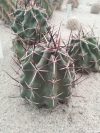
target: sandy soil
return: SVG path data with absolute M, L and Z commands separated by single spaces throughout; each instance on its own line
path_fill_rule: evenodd
M 4 58 L 0 60 L 0 133 L 100 133 L 100 74 L 98 73 L 91 73 L 88 77 L 84 75 L 83 79 L 88 78 L 76 86 L 77 87 L 73 89 L 73 95 L 70 101 L 69 106 L 63 105 L 58 106 L 55 110 L 51 111 L 44 110 L 44 109 L 40 110 L 27 104 L 19 97 L 20 93 L 19 88 L 14 86 L 15 82 L 10 78 L 8 77 L 4 71 L 6 71 L 15 77 L 18 77 L 13 71 L 11 67 L 12 66 L 16 67 L 10 58 L 14 55 L 11 51 L 12 42 L 11 42 L 14 37 L 12 33 L 11 34 L 11 30 L 6 27 L 0 21 L 0 39 L 2 43 L 3 52 Z M 97 36 L 99 35 L 100 31 L 100 15 L 96 15 L 90 14 L 90 5 L 95 1 L 93 0 L 85 0 L 81 2 L 79 8 L 74 10 L 72 14 L 72 16 L 74 16 L 78 17 L 82 24 L 86 26 L 87 25 L 93 26 L 95 23 L 94 29 Z M 54 22 L 58 28 L 61 21 L 63 22 L 61 28 L 62 33 L 62 37 L 65 38 L 69 32 L 66 31 L 66 10 L 64 9 L 61 11 L 56 11 L 51 21 L 54 25 Z

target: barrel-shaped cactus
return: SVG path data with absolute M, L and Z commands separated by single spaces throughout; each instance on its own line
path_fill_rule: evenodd
M 16 12 L 14 12 L 15 19 L 12 25 L 12 29 L 17 36 L 16 37 L 13 42 L 14 50 L 16 53 L 19 59 L 20 58 L 23 56 L 25 49 L 27 49 L 27 47 L 37 42 L 38 42 L 44 38 L 45 34 L 47 34 L 48 30 L 47 17 L 46 13 L 44 11 L 34 7 L 35 8 L 32 8 L 26 11 L 23 9 L 17 9 Z
M 31 39 L 35 41 L 37 40 L 47 32 L 47 18 L 46 13 L 41 10 L 38 8 L 32 8 L 28 10 L 19 9 L 15 11 L 17 12 L 14 12 L 15 19 L 13 24 L 12 26 L 12 30 L 19 36 L 23 39 L 27 40 Z
M 43 44 L 40 45 L 34 49 L 33 48 L 29 49 L 25 55 L 21 59 L 22 65 L 21 63 L 23 74 L 21 77 L 21 82 L 20 82 L 22 90 L 21 94 L 22 98 L 26 99 L 28 101 L 32 104 L 36 104 L 39 107 L 52 108 L 56 107 L 59 102 L 63 102 L 63 103 L 67 102 L 71 94 L 71 90 L 74 85 L 75 75 L 73 60 L 70 57 L 66 52 L 64 47 L 57 46 L 55 42 L 56 47 L 51 44 L 47 46 L 43 46 Z
M 97 37 L 91 36 L 86 34 L 86 36 L 83 32 L 83 35 L 81 32 L 81 36 L 77 36 L 76 38 L 72 38 L 71 42 L 70 43 L 69 50 L 69 54 L 73 59 L 75 63 L 75 67 L 77 71 L 81 72 L 85 72 L 88 73 L 92 71 L 96 72 L 100 71 L 100 51 L 97 39 L 95 38 Z

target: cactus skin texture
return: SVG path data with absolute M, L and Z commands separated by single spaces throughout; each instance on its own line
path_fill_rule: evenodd
M 4 20 L 5 23 L 11 23 L 12 21 L 12 17 L 8 15 L 11 13 L 15 10 L 15 0 L 0 0 L 0 17 L 3 21 Z
M 80 36 L 82 37 L 78 36 L 78 37 L 71 40 L 70 45 L 69 52 L 68 52 L 69 54 L 73 59 L 75 63 L 75 67 L 78 72 L 83 72 L 89 74 L 89 72 L 99 72 L 100 70 L 100 50 L 97 39 L 93 36 L 90 36 L 84 34 L 84 33 Z
M 21 97 L 25 99 L 31 103 L 32 104 L 36 104 L 38 108 L 39 107 L 52 108 L 56 107 L 59 102 L 64 102 L 62 103 L 69 102 L 66 100 L 68 100 L 71 94 L 71 88 L 74 86 L 75 74 L 73 61 L 67 53 L 66 55 L 66 51 L 61 50 L 62 48 L 58 47 L 60 48 L 60 51 L 57 47 L 43 47 L 43 45 L 42 45 L 38 47 L 37 47 L 33 50 L 34 49 L 30 49 L 27 53 L 27 57 L 26 54 L 22 59 L 21 57 L 23 75 L 21 76 L 21 80 L 20 82 L 22 90 L 21 95 Z

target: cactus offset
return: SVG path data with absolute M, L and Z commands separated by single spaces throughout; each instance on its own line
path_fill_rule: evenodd
M 80 72 L 84 72 L 88 73 L 92 71 L 96 72 L 100 71 L 100 51 L 97 39 L 93 36 L 86 34 L 82 32 L 77 35 L 80 35 L 76 38 L 72 38 L 70 43 L 69 54 L 73 59 L 75 62 L 75 66 L 76 70 Z
M 21 78 L 21 82 L 20 82 L 22 89 L 22 91 L 21 96 L 30 102 L 30 103 L 35 104 L 39 107 L 53 108 L 56 107 L 59 102 L 66 102 L 70 96 L 71 94 L 71 88 L 72 88 L 74 84 L 75 74 L 73 61 L 68 54 L 65 53 L 65 48 L 58 46 L 59 42 L 53 40 L 53 41 L 49 43 L 50 44 L 46 46 L 40 45 L 34 49 L 30 49 L 27 53 L 22 59 L 21 57 L 23 75 Z M 53 47 L 53 42 L 55 43 Z

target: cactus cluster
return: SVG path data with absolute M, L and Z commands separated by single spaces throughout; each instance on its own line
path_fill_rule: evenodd
M 40 45 L 35 48 L 31 48 L 28 52 L 27 50 L 27 54 L 21 58 L 21 62 L 23 74 L 21 77 L 21 82 L 20 82 L 22 90 L 21 94 L 22 98 L 24 98 L 30 102 L 30 103 L 35 104 L 39 107 L 52 108 L 56 107 L 59 102 L 61 102 L 66 103 L 69 98 L 71 94 L 71 88 L 74 86 L 75 74 L 73 61 L 65 50 L 65 47 L 60 47 L 62 46 L 58 45 L 59 42 L 52 40 L 52 37 L 51 37 L 48 44 L 50 45 L 38 44 Z
M 47 22 L 47 16 L 45 12 L 42 9 L 34 7 L 31 7 L 26 10 L 23 8 L 17 9 L 14 13 L 15 18 L 14 22 L 12 26 L 12 30 L 16 33 L 16 37 L 13 42 L 14 46 L 14 50 L 17 55 L 17 57 L 19 60 L 19 65 L 21 66 L 23 74 L 21 75 L 20 79 L 21 90 L 22 88 L 21 96 L 28 101 L 33 104 L 35 104 L 39 107 L 52 108 L 56 107 L 59 102 L 67 102 L 71 94 L 71 89 L 74 85 L 75 75 L 75 71 L 73 61 L 71 57 L 66 52 L 66 47 L 61 45 L 60 39 L 57 34 L 53 33 L 49 28 Z
M 75 66 L 76 70 L 80 72 L 84 72 L 88 73 L 92 71 L 96 72 L 100 71 L 100 50 L 97 39 L 95 38 L 97 37 L 95 37 L 90 34 L 86 34 L 82 31 L 79 31 L 79 33 L 77 37 L 73 36 L 73 38 L 71 40 L 69 48 L 69 52 L 68 52 L 69 54 L 73 59 L 75 63 Z
M 14 40 L 14 50 L 17 55 L 17 57 L 19 61 L 19 65 L 22 71 L 22 76 L 21 74 L 19 83 L 21 88 L 21 97 L 27 100 L 29 103 L 37 105 L 37 107 L 53 108 L 55 107 L 60 103 L 66 103 L 71 95 L 72 89 L 73 86 L 74 88 L 75 82 L 75 70 L 81 72 L 100 71 L 100 51 L 99 47 L 98 42 L 95 37 L 84 33 L 83 30 L 79 31 L 78 35 L 76 36 L 71 35 L 70 41 L 67 43 L 70 45 L 65 45 L 59 36 L 59 32 L 57 33 L 58 32 L 53 33 L 53 30 L 49 28 L 47 21 L 47 14 L 38 6 L 48 9 L 48 4 L 49 0 L 37 0 L 35 6 L 30 6 L 27 8 L 21 8 L 17 9 L 14 13 L 15 18 L 14 22 L 12 26 L 12 30 L 16 33 L 16 37 Z M 43 5 L 46 1 L 47 2 L 47 6 L 45 3 L 45 7 Z

